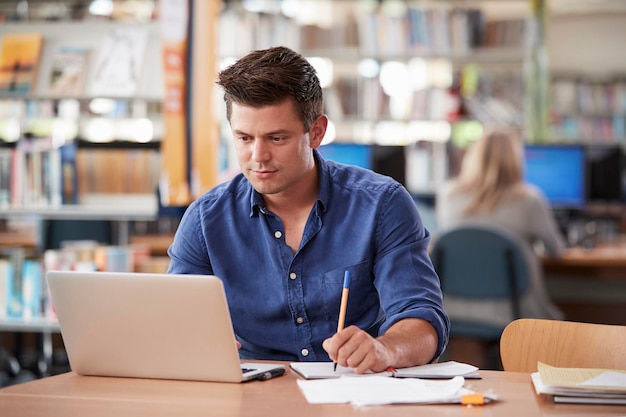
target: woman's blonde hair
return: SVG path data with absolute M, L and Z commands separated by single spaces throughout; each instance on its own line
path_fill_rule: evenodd
M 486 134 L 470 146 L 462 162 L 460 173 L 457 179 L 457 192 L 466 193 L 473 196 L 464 211 L 464 215 L 493 211 L 505 194 L 519 187 L 523 181 L 522 153 L 523 149 L 519 136 L 512 131 L 502 130 L 494 130 Z

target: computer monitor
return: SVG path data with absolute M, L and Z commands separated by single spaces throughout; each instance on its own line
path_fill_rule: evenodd
M 588 193 L 587 198 L 589 202 L 618 203 L 623 202 L 624 190 L 622 176 L 624 164 L 624 158 L 621 146 L 609 144 L 590 144 L 585 147 L 587 178 L 588 178 Z
M 586 202 L 585 154 L 583 146 L 573 145 L 533 145 L 525 145 L 524 154 L 524 173 L 526 182 L 533 184 L 542 190 L 551 206 L 555 208 L 582 208 Z
M 370 145 L 349 143 L 331 143 L 320 146 L 318 149 L 321 155 L 326 159 L 341 163 L 357 166 L 368 169 L 372 169 L 372 149 Z
M 401 184 L 406 185 L 406 160 L 405 147 L 400 145 L 374 145 L 372 149 L 372 169 L 376 172 L 393 178 Z
M 405 186 L 406 174 L 406 159 L 404 146 L 354 144 L 344 143 L 330 143 L 319 147 L 318 150 L 324 158 L 333 161 L 362 167 L 393 178 Z

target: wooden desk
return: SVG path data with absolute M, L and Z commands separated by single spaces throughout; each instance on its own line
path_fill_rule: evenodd
M 1 416 L 92 417 L 190 416 L 301 417 L 324 416 L 383 416 L 387 417 L 446 416 L 505 416 L 510 417 L 557 416 L 626 416 L 626 406 L 553 404 L 549 399 L 537 396 L 533 389 L 529 374 L 492 371 L 480 371 L 484 379 L 468 381 L 475 389 L 482 390 L 493 388 L 503 401 L 482 406 L 467 407 L 458 404 L 442 405 L 404 405 L 357 407 L 347 404 L 333 404 L 317 405 L 308 403 L 296 384 L 297 375 L 289 370 L 286 375 L 263 382 L 257 381 L 239 384 L 134 379 L 79 376 L 71 372 L 23 384 L 0 389 L 0 412 Z
M 603 245 L 591 249 L 579 248 L 568 248 L 559 259 L 542 258 L 544 267 L 551 268 L 569 268 L 567 267 L 603 269 L 614 268 L 621 269 L 624 273 L 626 270 L 626 245 Z M 626 279 L 626 275 L 622 275 L 621 278 Z
M 551 297 L 564 312 L 568 320 L 611 324 L 626 325 L 626 245 L 622 244 L 602 245 L 591 249 L 577 248 L 568 248 L 560 259 L 542 259 L 544 274 L 546 278 L 546 284 Z

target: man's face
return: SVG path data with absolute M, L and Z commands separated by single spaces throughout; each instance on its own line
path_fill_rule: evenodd
M 271 194 L 288 193 L 303 184 L 314 165 L 312 149 L 318 147 L 321 142 L 325 128 L 319 131 L 319 118 L 309 132 L 304 132 L 303 124 L 296 114 L 291 100 L 287 100 L 279 104 L 256 108 L 233 103 L 230 121 L 239 165 L 243 173 L 255 189 L 262 194 Z

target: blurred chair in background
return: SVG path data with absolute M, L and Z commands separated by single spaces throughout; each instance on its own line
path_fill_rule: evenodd
M 528 261 L 518 241 L 510 234 L 500 229 L 486 226 L 468 226 L 456 227 L 440 235 L 434 242 L 431 252 L 431 256 L 435 269 L 439 275 L 444 299 L 444 305 L 450 317 L 451 323 L 449 350 L 447 354 L 452 359 L 473 364 L 483 369 L 500 369 L 498 345 L 503 330 L 507 323 L 521 316 L 520 297 L 528 291 L 530 285 Z M 490 317 L 490 312 L 499 317 Z M 452 303 L 450 311 L 446 305 Z

